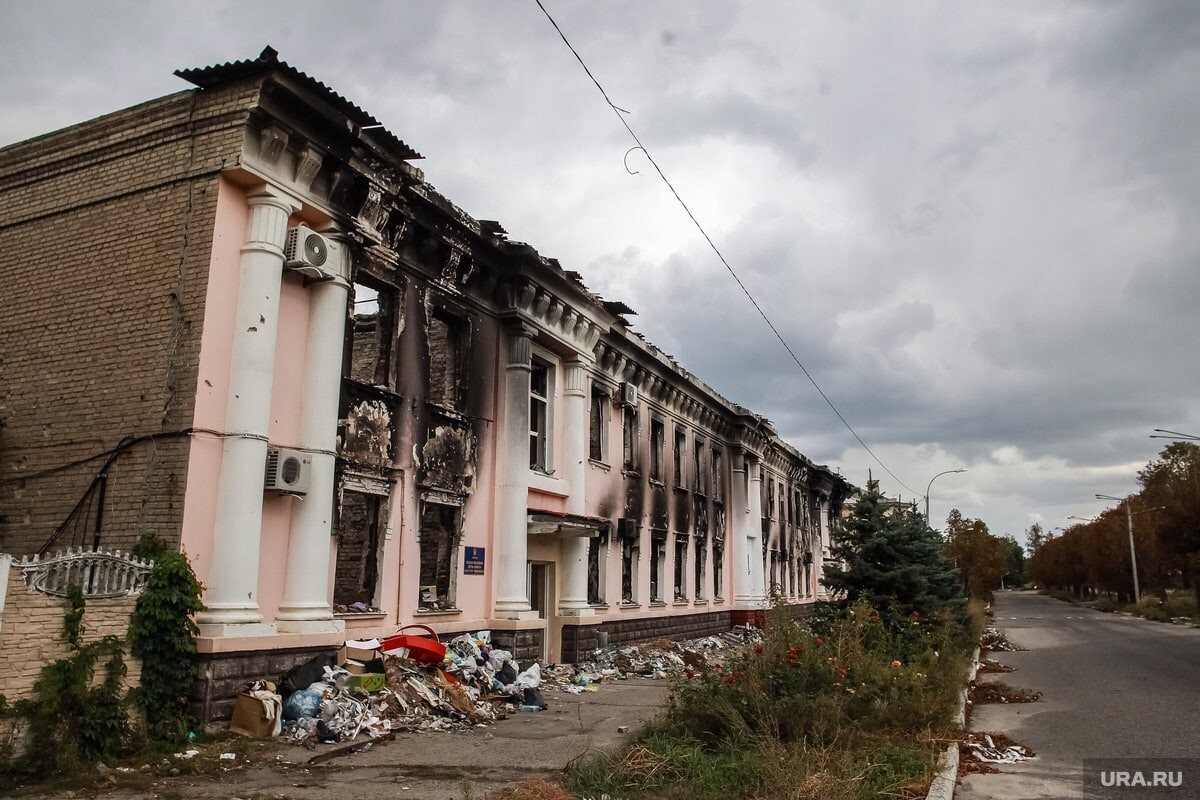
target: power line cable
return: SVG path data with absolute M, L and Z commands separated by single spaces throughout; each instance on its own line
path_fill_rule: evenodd
M 867 444 L 829 398 L 806 368 L 705 230 L 626 119 L 624 115 L 631 113 L 615 104 L 551 15 L 540 0 L 534 0 L 622 124 L 636 144 L 641 150 L 709 246 L 724 266 L 791 358 L 837 417 L 860 445 L 884 471 L 903 487 L 916 496 L 917 492 L 909 487 L 892 472 Z

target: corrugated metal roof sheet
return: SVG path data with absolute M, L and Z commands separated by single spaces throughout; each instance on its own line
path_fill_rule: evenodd
M 268 45 L 256 59 L 237 61 L 197 68 L 175 70 L 175 75 L 203 89 L 211 88 L 233 81 L 278 72 L 288 75 L 325 100 L 361 128 L 371 127 L 370 136 L 395 149 L 404 159 L 421 159 L 421 155 L 385 128 L 379 120 L 323 83 L 279 59 L 276 51 Z

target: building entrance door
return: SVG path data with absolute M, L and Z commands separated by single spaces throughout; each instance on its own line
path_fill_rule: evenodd
M 554 579 L 553 564 L 548 562 L 528 562 L 528 593 L 531 609 L 537 612 L 539 618 L 547 621 L 543 635 L 541 661 L 544 665 L 552 652 L 556 652 L 556 643 L 550 641 L 552 636 L 556 635 L 551 619 L 555 612 Z

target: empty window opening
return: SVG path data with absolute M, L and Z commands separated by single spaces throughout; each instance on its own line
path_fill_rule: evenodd
M 638 563 L 639 557 L 639 547 L 636 539 L 629 538 L 622 540 L 621 547 L 622 571 L 622 604 L 637 604 Z
M 431 314 L 428 324 L 427 337 L 429 356 L 429 401 L 454 410 L 462 410 L 465 384 L 463 380 L 468 328 L 465 320 L 436 308 Z
M 608 537 L 606 533 L 589 538 L 588 555 L 588 571 L 587 582 L 588 604 L 593 605 L 605 605 L 605 594 L 606 566 L 608 547 Z
M 622 417 L 623 423 L 623 468 L 628 471 L 637 471 L 638 419 L 636 408 L 628 406 L 624 408 Z
M 712 449 L 712 495 L 716 501 L 722 500 L 724 495 L 723 491 L 724 479 L 722 465 L 722 453 L 715 445 Z
M 705 449 L 703 441 L 698 439 L 694 441 L 693 456 L 694 490 L 700 494 L 706 494 L 705 478 Z
M 361 383 L 378 386 L 389 386 L 394 323 L 394 308 L 393 293 L 364 284 L 356 283 L 353 288 L 352 309 L 353 326 L 350 353 L 350 378 Z
M 423 610 L 455 609 L 459 540 L 461 520 L 461 506 L 445 504 L 424 500 L 422 506 L 418 536 L 420 551 L 419 608 Z
M 714 539 L 712 548 L 713 552 L 713 597 L 718 600 L 723 599 L 723 585 L 724 549 L 724 543 L 723 539 Z
M 659 482 L 663 481 L 663 463 L 665 443 L 665 427 L 663 421 L 654 419 L 650 422 L 650 479 Z
M 678 602 L 687 600 L 687 577 L 688 571 L 687 567 L 689 538 L 686 534 L 677 534 L 675 539 L 674 556 L 674 599 Z
M 589 458 L 600 463 L 607 463 L 607 439 L 609 404 L 607 394 L 597 386 L 593 385 L 591 392 L 589 427 Z
M 697 600 L 703 600 L 705 596 L 705 588 L 707 549 L 707 537 L 697 535 L 695 542 L 694 583 Z
M 658 603 L 663 601 L 663 587 L 665 574 L 666 548 L 666 531 L 652 531 L 650 563 L 650 601 Z
M 681 488 L 685 486 L 684 477 L 684 460 L 686 456 L 686 431 L 676 428 L 674 436 L 673 453 L 674 486 Z
M 356 603 L 361 603 L 370 609 L 377 609 L 378 605 L 376 594 L 378 590 L 382 519 L 385 498 L 358 492 L 344 491 L 338 520 L 333 604 L 344 611 Z

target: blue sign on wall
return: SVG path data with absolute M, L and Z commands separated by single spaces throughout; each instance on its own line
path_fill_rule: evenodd
M 485 563 L 485 548 L 481 547 L 464 547 L 464 574 L 469 575 L 483 575 Z

